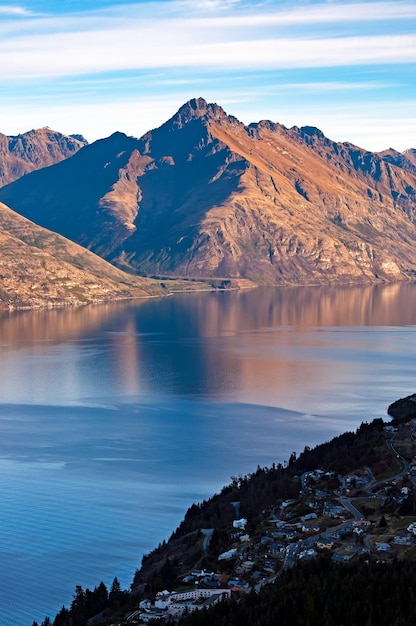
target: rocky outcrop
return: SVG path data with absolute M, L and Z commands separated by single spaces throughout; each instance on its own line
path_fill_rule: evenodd
M 400 399 L 391 404 L 388 408 L 387 413 L 394 418 L 399 421 L 405 421 L 416 418 L 416 393 L 411 395 Z
M 192 278 L 245 279 L 268 284 L 300 284 L 393 281 L 416 276 L 416 227 L 415 222 L 416 178 L 411 153 L 402 155 L 392 150 L 377 155 L 350 144 L 331 141 L 314 127 L 290 128 L 266 120 L 246 126 L 217 106 L 199 98 L 186 103 L 166 124 L 136 140 L 119 133 L 84 148 L 72 158 L 50 168 L 33 173 L 0 190 L 0 198 L 21 214 L 78 242 L 120 267 L 139 274 Z

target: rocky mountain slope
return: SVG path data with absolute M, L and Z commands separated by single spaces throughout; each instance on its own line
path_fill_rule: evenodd
M 0 309 L 30 308 L 82 304 L 132 297 L 145 297 L 165 294 L 168 289 L 162 287 L 158 282 L 129 275 L 121 271 L 89 251 L 57 234 L 36 225 L 12 211 L 5 204 L 0 204 Z
M 54 131 L 47 127 L 38 129 L 14 136 L 7 136 L 0 133 L 0 186 L 7 184 L 32 171 L 52 165 L 73 155 L 88 142 L 81 136 L 68 136 Z
M 208 104 L 201 98 L 188 102 L 165 124 L 136 140 L 119 133 L 83 148 L 72 158 L 24 177 L 0 190 L 0 199 L 22 215 L 79 243 L 120 267 L 142 274 L 181 277 L 229 277 L 270 284 L 392 281 L 414 276 L 416 272 L 416 169 L 413 150 L 401 154 L 391 149 L 377 155 L 347 143 L 337 143 L 327 139 L 316 127 L 289 128 L 267 121 L 246 126 L 214 104 Z

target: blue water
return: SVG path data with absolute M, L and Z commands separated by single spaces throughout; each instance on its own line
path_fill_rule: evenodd
M 0 317 L 0 626 L 28 626 L 70 604 L 76 584 L 92 588 L 102 580 L 109 586 L 115 575 L 127 589 L 144 554 L 169 537 L 191 503 L 208 497 L 229 481 L 231 475 L 245 474 L 262 465 L 286 460 L 293 451 L 299 452 L 374 417 L 383 416 L 389 403 L 416 390 L 416 286 L 391 286 L 368 288 L 306 288 L 189 295 L 165 299 L 64 310 L 17 313 Z

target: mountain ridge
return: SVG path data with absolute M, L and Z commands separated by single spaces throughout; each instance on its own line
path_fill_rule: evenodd
M 39 129 L 34 129 L 18 135 L 8 136 L 0 133 L 0 186 L 7 184 L 32 171 L 52 165 L 71 156 L 88 143 L 82 135 L 65 135 L 46 126 Z
M 69 160 L 31 174 L 0 189 L 0 199 L 22 215 L 75 241 L 129 272 L 151 276 L 246 279 L 263 284 L 302 284 L 389 281 L 411 278 L 416 275 L 415 226 L 416 174 L 413 150 L 407 151 L 409 157 L 390 149 L 382 153 L 372 153 L 351 144 L 331 141 L 319 129 L 309 126 L 288 128 L 266 119 L 246 126 L 215 103 L 208 103 L 202 98 L 195 98 L 184 104 L 167 122 L 138 139 L 117 133 L 83 148 Z

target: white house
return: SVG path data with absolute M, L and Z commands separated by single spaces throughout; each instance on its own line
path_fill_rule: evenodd
M 225 560 L 230 559 L 237 553 L 237 549 L 235 548 L 233 548 L 219 555 L 218 560 Z
M 247 519 L 245 518 L 241 518 L 241 519 L 233 521 L 233 527 L 237 529 L 245 529 L 247 523 Z

